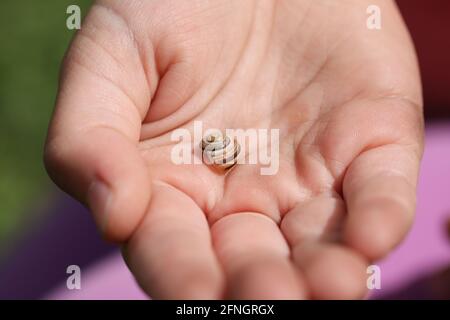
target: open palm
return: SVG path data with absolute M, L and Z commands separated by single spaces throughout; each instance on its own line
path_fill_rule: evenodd
M 413 49 L 399 14 L 391 1 L 378 1 L 384 18 L 381 31 L 366 28 L 366 1 L 128 1 L 105 1 L 94 3 L 65 60 L 56 111 L 50 128 L 46 151 L 46 161 L 49 172 L 60 186 L 89 205 L 105 237 L 124 244 L 124 256 L 130 268 L 145 291 L 155 298 L 354 298 L 365 296 L 368 263 L 385 255 L 404 237 L 413 219 L 416 180 L 422 149 L 422 124 L 420 83 Z M 260 165 L 240 164 L 224 175 L 202 164 L 175 164 L 171 159 L 173 129 L 184 128 L 193 131 L 194 121 L 201 121 L 204 128 L 280 129 L 279 170 L 275 175 L 260 175 Z

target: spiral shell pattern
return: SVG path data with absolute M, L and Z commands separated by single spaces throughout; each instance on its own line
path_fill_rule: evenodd
M 225 136 L 220 133 L 214 133 L 207 136 L 203 138 L 201 142 L 201 146 L 203 153 L 203 162 L 210 165 L 223 169 L 228 169 L 232 167 L 237 163 L 237 159 L 240 152 L 240 146 L 235 138 L 232 142 L 228 136 Z

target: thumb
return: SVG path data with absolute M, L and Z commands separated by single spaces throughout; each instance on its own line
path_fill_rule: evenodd
M 150 91 L 146 75 L 132 37 L 125 24 L 100 7 L 96 7 L 86 19 L 85 24 L 74 40 L 63 64 L 60 87 L 55 110 L 48 134 L 44 158 L 47 170 L 57 185 L 89 206 L 99 227 L 106 238 L 115 241 L 126 241 L 139 223 L 150 200 L 150 180 L 147 167 L 138 149 L 138 144 L 141 124 L 150 103 Z

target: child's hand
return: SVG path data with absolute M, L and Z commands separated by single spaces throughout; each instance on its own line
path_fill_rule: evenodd
M 381 7 L 382 30 L 368 30 L 366 9 L 373 1 L 304 1 L 300 0 L 270 1 L 180 1 L 176 0 L 134 1 L 105 1 L 96 1 L 71 47 L 64 63 L 56 111 L 50 127 L 46 151 L 46 163 L 51 176 L 62 188 L 89 205 L 105 237 L 125 244 L 124 253 L 130 268 L 145 291 L 155 298 L 361 298 L 366 292 L 366 268 L 370 261 L 384 256 L 400 242 L 412 223 L 415 203 L 415 188 L 423 144 L 421 88 L 415 55 L 407 32 L 393 1 L 375 1 Z M 258 165 L 238 165 L 225 177 L 202 165 L 176 165 L 170 160 L 172 130 L 181 127 L 192 129 L 194 120 L 202 120 L 205 128 L 280 128 L 280 168 L 276 175 L 262 176 Z

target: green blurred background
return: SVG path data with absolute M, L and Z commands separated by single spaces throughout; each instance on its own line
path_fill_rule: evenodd
M 1 0 L 0 5 L 0 176 L 0 249 L 4 244 L 5 240 L 11 237 L 23 222 L 29 212 L 37 212 L 36 207 L 43 204 L 48 195 L 52 185 L 45 172 L 42 160 L 42 152 L 48 123 L 53 109 L 57 86 L 59 66 L 74 31 L 66 29 L 66 20 L 69 16 L 66 12 L 68 5 L 79 5 L 82 11 L 82 16 L 86 15 L 91 0 Z

